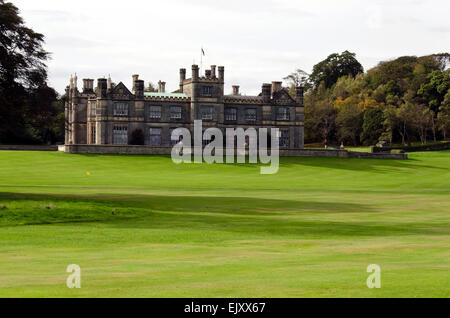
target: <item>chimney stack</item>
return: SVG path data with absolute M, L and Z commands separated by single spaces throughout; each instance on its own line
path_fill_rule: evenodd
M 92 93 L 94 91 L 93 86 L 94 79 L 83 79 L 83 93 Z
M 186 78 L 186 69 L 182 68 L 181 70 L 180 68 L 180 85 Z
M 89 86 L 88 79 L 83 79 L 83 93 L 87 93 L 89 90 Z
M 182 68 L 181 70 L 180 68 L 180 92 L 183 93 L 183 83 L 186 78 L 186 69 Z
M 144 97 L 144 86 L 145 84 L 143 80 L 137 80 L 134 82 L 135 88 L 135 93 L 134 93 L 136 98 L 143 99 Z
M 272 82 L 272 87 L 271 91 L 272 97 L 274 93 L 279 92 L 282 88 L 282 82 L 281 82 L 276 81 Z
M 140 80 L 139 79 L 139 75 L 135 74 L 136 75 L 132 75 L 132 93 L 135 94 L 136 92 L 136 84 L 135 86 L 136 81 Z
M 263 101 L 265 104 L 269 104 L 270 102 L 271 95 L 271 91 L 272 85 L 266 83 L 262 85 L 262 95 Z
M 211 76 L 214 80 L 216 77 L 216 65 L 211 65 Z
M 296 100 L 297 104 L 301 107 L 304 107 L 304 88 L 302 87 L 296 87 L 295 90 L 296 96 Z
M 233 91 L 233 95 L 240 95 L 239 90 L 240 86 L 236 85 L 233 85 L 232 87 Z
M 100 98 L 106 98 L 107 96 L 107 80 L 103 78 L 99 78 L 98 81 L 97 87 L 98 87 L 97 93 L 97 97 Z
M 192 65 L 192 80 L 198 80 L 199 76 L 199 69 L 198 65 Z
M 159 81 L 158 84 L 158 92 L 161 93 L 165 93 L 165 88 L 166 82 Z
M 76 91 L 77 89 L 77 80 L 78 78 L 76 72 L 75 75 L 73 79 L 73 87 Z
M 224 78 L 225 80 L 224 76 L 225 68 L 223 66 L 219 66 L 218 69 L 218 73 L 219 73 L 218 77 L 221 82 L 224 82 Z
M 211 70 L 205 70 L 205 77 L 209 79 L 210 77 L 211 79 Z

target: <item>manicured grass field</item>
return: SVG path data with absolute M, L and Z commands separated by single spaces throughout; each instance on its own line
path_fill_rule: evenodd
M 450 151 L 409 154 L 410 160 L 390 160 L 315 158 L 282 158 L 279 174 L 260 175 L 258 165 L 174 165 L 169 157 L 133 156 L 75 155 L 52 152 L 18 152 L 0 151 L 0 297 L 17 297 L 450 297 Z M 82 289 L 68 289 L 66 285 L 68 264 L 79 264 L 82 270 Z M 366 285 L 368 264 L 378 264 L 381 268 L 382 289 L 369 289 Z

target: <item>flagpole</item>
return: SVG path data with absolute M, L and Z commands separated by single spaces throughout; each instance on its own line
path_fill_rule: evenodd
M 203 45 L 201 48 L 201 58 L 200 73 L 200 77 L 202 73 L 203 75 Z

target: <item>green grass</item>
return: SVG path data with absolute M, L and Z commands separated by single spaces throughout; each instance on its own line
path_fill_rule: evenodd
M 343 159 L 335 158 L 282 158 L 279 173 L 275 175 L 260 175 L 258 165 L 175 165 L 165 156 L 122 156 L 76 155 L 52 152 L 20 152 L 0 151 L 0 297 L 450 297 L 450 152 L 411 153 L 408 160 Z M 68 264 L 79 264 L 82 269 L 82 289 L 68 289 L 66 285 Z M 381 265 L 382 289 L 367 289 L 368 264 Z

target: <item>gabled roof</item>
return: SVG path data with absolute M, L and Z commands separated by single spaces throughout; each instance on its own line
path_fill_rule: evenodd
M 133 95 L 127 87 L 121 82 L 115 86 L 112 90 L 111 92 L 112 94 L 129 95 Z
M 280 91 L 274 92 L 272 98 L 276 101 L 281 101 L 284 103 L 293 103 L 295 104 L 296 102 L 290 95 L 287 89 L 283 88 Z

